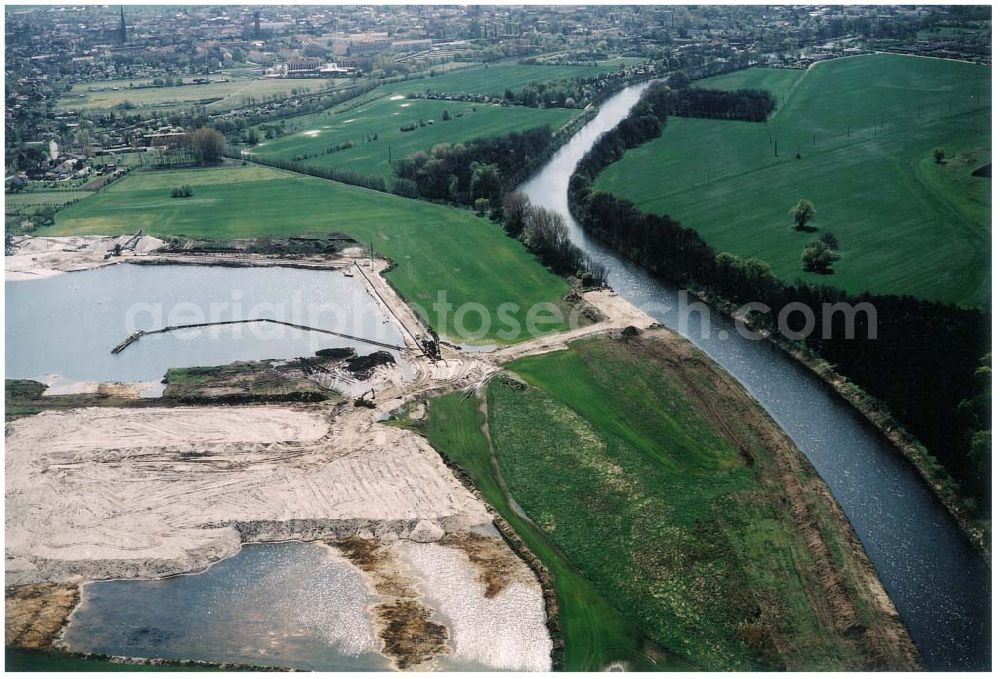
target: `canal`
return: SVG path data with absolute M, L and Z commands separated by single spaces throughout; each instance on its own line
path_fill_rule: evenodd
M 746 339 L 736 332 L 733 320 L 715 312 L 703 323 L 697 314 L 681 314 L 679 291 L 660 282 L 639 267 L 587 236 L 569 213 L 567 187 L 576 165 L 602 133 L 612 128 L 630 111 L 648 84 L 628 87 L 604 103 L 598 115 L 576 134 L 521 188 L 534 203 L 559 212 L 567 221 L 573 241 L 609 269 L 609 286 L 669 328 L 679 331 L 729 372 L 758 400 L 814 465 L 849 519 L 908 628 L 928 668 L 936 670 L 968 670 L 989 668 L 990 570 L 954 520 L 905 459 L 873 427 L 817 377 L 771 343 Z

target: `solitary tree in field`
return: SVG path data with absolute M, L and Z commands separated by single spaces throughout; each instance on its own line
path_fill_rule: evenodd
M 801 256 L 804 270 L 808 272 L 827 273 L 831 272 L 830 266 L 836 258 L 829 245 L 822 241 L 817 240 L 808 244 L 804 249 Z
M 223 155 L 225 144 L 225 137 L 215 129 L 207 128 L 200 128 L 188 134 L 186 140 L 186 144 L 196 162 L 200 165 L 207 165 L 220 162 Z
M 937 164 L 943 163 L 945 158 L 945 151 L 941 148 L 935 148 L 933 154 L 934 159 Z
M 795 222 L 795 226 L 796 230 L 806 230 L 809 221 L 815 216 L 816 212 L 814 205 L 808 199 L 800 199 L 796 205 L 792 207 L 789 213 L 793 218 Z

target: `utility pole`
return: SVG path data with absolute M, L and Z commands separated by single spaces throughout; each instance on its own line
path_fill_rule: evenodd
M 392 160 L 391 147 L 391 143 L 389 144 L 388 145 L 388 161 L 391 166 Z
M 774 142 L 774 156 L 777 157 L 779 156 L 778 149 L 778 143 L 776 139 Z

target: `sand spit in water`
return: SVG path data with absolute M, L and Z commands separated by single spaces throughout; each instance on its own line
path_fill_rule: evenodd
M 436 658 L 449 652 L 447 641 L 449 634 L 447 627 L 431 619 L 434 611 L 423 602 L 415 579 L 406 573 L 395 546 L 374 540 L 357 537 L 350 537 L 328 543 L 368 576 L 374 591 L 383 600 L 372 608 L 375 626 L 382 641 L 382 654 L 391 659 L 398 669 L 428 669 L 427 664 Z

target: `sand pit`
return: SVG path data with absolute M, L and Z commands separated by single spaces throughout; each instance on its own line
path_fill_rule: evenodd
M 490 521 L 486 508 L 458 483 L 426 441 L 412 432 L 377 424 L 370 409 L 347 410 L 328 421 L 319 409 L 264 407 L 201 407 L 168 409 L 85 409 L 38 415 L 8 424 L 6 467 L 6 566 L 8 583 L 156 576 L 199 570 L 237 551 L 241 542 L 363 534 L 407 538 L 422 519 L 450 531 Z
M 302 132 L 302 135 L 308 137 L 313 138 L 317 136 L 322 132 L 318 128 L 313 130 L 309 130 Z
M 389 98 L 390 101 L 396 101 L 405 99 L 405 95 L 394 95 Z
M 31 446 L 37 453 L 53 460 L 59 456 L 83 454 L 96 450 L 135 450 L 150 447 L 177 449 L 200 449 L 214 445 L 283 442 L 312 442 L 326 434 L 327 424 L 316 414 L 273 407 L 247 408 L 209 407 L 205 408 L 158 408 L 141 411 L 96 408 L 65 412 L 47 412 L 11 427 L 6 444 L 15 450 Z
M 5 256 L 5 280 L 27 280 L 55 275 L 65 272 L 84 270 L 128 260 L 129 258 L 146 256 L 163 246 L 164 241 L 148 236 L 142 236 L 130 244 L 132 237 L 127 235 L 112 238 L 97 236 L 65 237 L 22 237 L 14 239 L 13 254 Z M 106 257 L 116 246 L 132 245 L 113 258 Z

